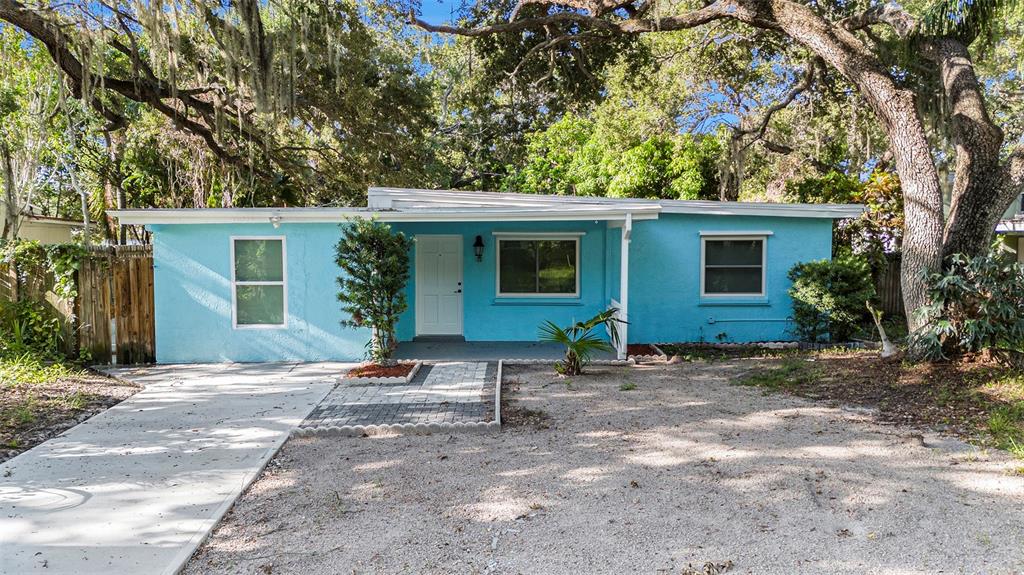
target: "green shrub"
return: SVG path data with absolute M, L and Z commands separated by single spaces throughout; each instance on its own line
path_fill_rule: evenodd
M 18 356 L 30 353 L 49 359 L 61 359 L 62 332 L 60 319 L 43 304 L 35 301 L 27 300 L 16 302 L 0 300 L 0 357 Z
M 619 340 L 617 324 L 626 322 L 617 317 L 618 310 L 613 308 L 604 311 L 585 321 L 578 322 L 567 328 L 563 328 L 549 320 L 540 326 L 540 341 L 562 344 L 566 349 L 564 360 L 555 364 L 556 373 L 568 376 L 581 375 L 585 366 L 590 362 L 594 353 L 601 351 L 614 351 L 614 346 Z M 608 327 L 611 342 L 605 341 L 594 330 L 600 326 Z
M 793 302 L 794 333 L 803 340 L 817 342 L 831 335 L 831 341 L 846 342 L 869 319 L 864 303 L 876 297 L 869 264 L 865 258 L 850 254 L 843 254 L 833 259 L 799 263 L 790 270 L 788 276 L 792 283 L 788 292 Z
M 1006 348 L 1019 351 L 1024 349 L 1024 267 L 1013 261 L 1008 261 L 994 250 L 986 254 L 972 259 L 960 254 L 951 255 L 948 270 L 928 277 L 929 304 L 917 311 L 921 316 L 923 327 L 915 332 L 911 339 L 911 352 L 918 357 L 932 360 L 995 348 Z
M 336 246 L 336 262 L 345 274 L 337 278 L 340 290 L 337 296 L 343 310 L 352 318 L 341 323 L 348 327 L 370 327 L 371 337 L 367 345 L 369 358 L 374 362 L 389 363 L 397 343 L 395 331 L 400 314 L 408 308 L 405 289 L 410 276 L 409 264 L 412 241 L 400 232 L 393 234 L 390 226 L 373 220 L 357 219 L 342 225 L 342 236 Z

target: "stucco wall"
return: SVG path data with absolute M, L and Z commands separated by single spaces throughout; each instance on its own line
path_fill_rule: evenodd
M 538 326 L 547 319 L 562 325 L 589 318 L 607 307 L 605 259 L 605 241 L 606 225 L 602 222 L 526 222 L 488 223 L 435 223 L 397 224 L 392 228 L 413 237 L 417 234 L 459 234 L 463 235 L 464 311 L 463 321 L 465 338 L 469 341 L 532 341 L 537 339 Z M 496 298 L 496 242 L 492 232 L 585 232 L 580 239 L 580 298 Z M 415 337 L 415 261 L 412 261 L 412 274 L 407 293 L 409 308 L 399 322 L 399 339 L 405 341 Z M 472 246 L 477 235 L 481 236 L 485 245 L 482 261 L 477 263 Z
M 82 228 L 60 222 L 44 220 L 36 220 L 24 218 L 19 228 L 18 238 L 24 240 L 34 240 L 44 244 L 49 244 L 70 243 L 73 239 L 73 232 Z
M 726 341 L 735 342 L 795 339 L 789 332 L 791 301 L 787 294 L 789 283 L 787 273 L 794 263 L 830 258 L 832 221 L 827 219 L 662 214 L 659 220 L 634 222 L 630 255 L 629 341 L 634 342 Z M 737 297 L 705 299 L 700 298 L 700 231 L 742 232 L 771 231 L 766 247 L 765 298 Z
M 153 226 L 155 317 L 157 361 L 162 363 L 207 361 L 350 360 L 363 357 L 366 331 L 341 328 L 339 306 L 335 298 L 338 269 L 334 263 L 333 248 L 339 235 L 338 226 L 330 224 L 283 224 L 277 230 L 268 223 L 236 225 L 169 225 Z M 230 240 L 231 236 L 262 236 L 286 236 L 286 263 L 288 323 L 286 328 L 260 329 L 234 329 L 232 325 Z
M 210 225 L 153 225 L 154 236 L 157 360 L 165 362 L 306 360 L 353 360 L 363 357 L 367 331 L 341 327 L 333 249 L 341 231 L 333 224 L 282 224 L 277 230 L 269 224 Z M 715 341 L 718 335 L 729 341 L 790 339 L 787 319 L 790 314 L 786 274 L 795 262 L 829 257 L 831 249 L 831 220 L 815 219 L 692 216 L 663 214 L 660 220 L 635 222 L 630 256 L 630 342 Z M 609 296 L 618 296 L 619 230 L 607 228 L 605 222 L 500 222 L 395 224 L 394 228 L 407 234 L 463 234 L 464 306 L 463 326 L 467 341 L 536 340 L 538 324 L 548 319 L 564 325 L 590 316 L 606 307 Z M 494 231 L 521 232 L 581 232 L 579 299 L 496 299 Z M 233 329 L 231 320 L 230 241 L 231 236 L 286 236 L 288 323 L 285 329 Z M 766 297 L 702 301 L 699 295 L 700 234 L 702 230 L 736 231 L 773 230 L 767 242 Z M 407 295 L 410 306 L 398 325 L 399 339 L 408 340 L 415 336 L 415 260 Z M 471 246 L 477 234 L 486 242 L 483 261 L 477 263 Z

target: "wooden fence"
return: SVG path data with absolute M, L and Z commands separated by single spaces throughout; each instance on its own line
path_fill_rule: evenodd
M 876 278 L 876 291 L 881 305 L 881 309 L 886 317 L 904 316 L 904 309 L 900 279 L 901 269 L 901 260 L 898 253 L 887 257 L 886 266 L 879 271 Z
M 61 298 L 52 292 L 53 278 L 44 274 L 22 274 L 19 282 L 11 269 L 0 268 L 0 298 L 14 300 L 18 298 L 46 302 L 62 319 L 65 326 L 65 343 L 69 353 L 85 352 L 96 363 L 147 363 L 155 361 L 155 343 L 153 289 L 153 263 L 151 246 L 91 247 L 77 273 L 78 296 L 72 301 Z

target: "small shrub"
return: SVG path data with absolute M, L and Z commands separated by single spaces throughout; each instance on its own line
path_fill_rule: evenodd
M 549 320 L 540 326 L 540 340 L 564 345 L 566 349 L 564 360 L 555 364 L 555 369 L 559 374 L 569 376 L 579 375 L 583 373 L 583 369 L 590 361 L 594 353 L 600 351 L 613 351 L 612 344 L 618 341 L 617 323 L 626 323 L 617 317 L 618 309 L 610 309 L 596 315 L 588 320 L 576 323 L 568 328 L 562 328 Z M 602 339 L 593 331 L 600 326 L 607 326 L 611 334 L 611 343 Z
M 50 359 L 61 359 L 62 332 L 60 319 L 41 303 L 29 300 L 10 302 L 0 300 L 0 356 L 17 356 L 31 354 Z
M 833 259 L 799 263 L 790 270 L 788 276 L 792 283 L 788 292 L 793 302 L 794 333 L 805 341 L 820 342 L 830 336 L 832 341 L 843 342 L 848 341 L 868 319 L 865 303 L 876 296 L 869 264 L 865 258 L 851 254 L 843 254 Z
M 619 387 L 619 391 L 631 391 L 636 389 L 637 385 L 633 382 L 623 382 Z
M 921 316 L 923 326 L 912 335 L 910 345 L 913 355 L 924 359 L 935 360 L 993 348 L 1003 348 L 1020 351 L 1024 346 L 1024 266 L 1006 259 L 995 250 L 972 259 L 958 253 L 950 257 L 948 270 L 928 277 L 929 303 L 917 311 Z
M 367 345 L 368 356 L 373 361 L 388 365 L 397 343 L 395 332 L 399 317 L 407 308 L 405 289 L 410 276 L 409 264 L 412 241 L 400 232 L 392 233 L 390 226 L 373 220 L 357 219 L 342 225 L 342 236 L 336 246 L 336 262 L 345 274 L 337 278 L 340 290 L 337 296 L 349 318 L 341 323 L 347 327 L 370 327 L 371 337 Z

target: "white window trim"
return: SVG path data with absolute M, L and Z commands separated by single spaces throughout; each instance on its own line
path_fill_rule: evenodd
M 767 244 L 767 239 L 771 232 L 743 233 L 731 233 L 719 232 L 706 234 L 702 231 L 700 250 L 700 298 L 733 298 L 766 297 Z M 713 241 L 738 240 L 762 240 L 761 285 L 761 292 L 732 293 L 707 293 L 705 280 L 706 264 L 706 244 L 708 240 Z M 732 267 L 744 267 L 742 266 L 728 266 Z M 757 267 L 752 265 L 746 267 Z
M 286 329 L 288 325 L 288 317 L 287 253 L 286 236 L 231 236 L 229 240 L 230 246 L 231 288 L 231 308 L 233 329 L 239 330 L 254 329 Z M 236 240 L 281 240 L 282 258 L 282 281 L 240 281 L 236 280 L 235 244 Z M 237 317 L 237 289 L 239 285 L 245 286 L 252 285 L 279 285 L 283 287 L 283 324 L 238 324 Z
M 581 232 L 565 233 L 542 233 L 528 234 L 495 232 L 495 252 L 496 256 L 495 281 L 495 290 L 496 298 L 539 298 L 543 299 L 554 298 L 572 299 L 580 297 L 581 260 L 580 255 L 580 237 L 585 234 Z M 554 239 L 575 242 L 575 288 L 573 293 L 518 293 L 501 291 L 501 254 L 500 243 L 507 240 L 516 241 L 542 241 Z

